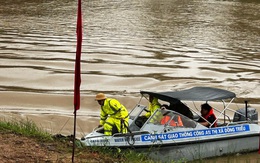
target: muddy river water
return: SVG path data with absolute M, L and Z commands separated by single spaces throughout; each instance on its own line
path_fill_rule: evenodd
M 82 5 L 83 13 L 83 37 L 82 60 L 81 107 L 78 111 L 77 126 L 77 136 L 80 137 L 84 134 L 88 133 L 98 124 L 99 106 L 94 100 L 96 92 L 105 92 L 107 96 L 118 98 L 130 111 L 140 99 L 139 90 L 160 91 L 179 90 L 196 86 L 205 86 L 221 88 L 235 92 L 240 102 L 246 99 L 260 112 L 260 0 L 165 0 L 161 1 L 155 0 L 112 0 L 108 1 L 102 0 L 82 1 Z M 73 110 L 74 66 L 76 43 L 76 25 L 77 1 L 65 0 L 14 0 L 10 1 L 0 0 L 1 4 L 0 9 L 0 119 L 13 119 L 28 118 L 51 133 L 73 134 Z

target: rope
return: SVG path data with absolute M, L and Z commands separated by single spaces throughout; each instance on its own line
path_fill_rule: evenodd
M 61 131 L 65 126 L 68 122 L 70 118 L 68 118 L 68 119 L 59 131 L 58 133 L 62 132 Z
M 122 131 L 123 126 L 127 129 L 130 134 L 128 134 L 130 135 L 126 137 L 126 140 L 129 145 L 132 146 L 135 144 L 134 134 L 132 133 L 128 126 L 129 125 L 125 123 L 129 123 L 127 122 L 123 119 L 121 121 L 121 133 Z M 132 139 L 132 143 L 130 143 L 130 137 Z
M 85 134 L 82 128 L 78 122 L 79 129 L 80 128 L 82 133 L 83 133 L 84 136 Z

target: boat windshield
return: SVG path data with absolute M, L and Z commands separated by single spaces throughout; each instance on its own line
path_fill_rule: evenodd
M 130 112 L 129 116 L 131 120 L 133 120 L 141 114 L 146 108 L 147 107 L 139 104 L 137 105 L 136 105 L 134 109 Z
M 187 117 L 183 116 L 183 115 L 173 111 L 165 109 L 164 110 L 158 109 L 151 117 L 148 121 L 147 124 L 161 125 L 166 126 L 176 127 L 195 128 L 197 124 L 196 122 Z

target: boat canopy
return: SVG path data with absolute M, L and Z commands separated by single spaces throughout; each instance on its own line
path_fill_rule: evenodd
M 236 97 L 235 93 L 225 90 L 217 88 L 207 87 L 194 87 L 189 89 L 178 91 L 174 91 L 158 92 L 140 91 L 141 94 L 146 94 L 151 95 L 161 100 L 173 103 L 176 103 L 183 100 L 190 101 L 215 101 L 219 100 L 230 99 Z

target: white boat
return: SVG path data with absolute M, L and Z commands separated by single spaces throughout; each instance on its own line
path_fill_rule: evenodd
M 259 147 L 260 128 L 258 124 L 258 113 L 256 109 L 249 107 L 246 102 L 245 107 L 235 110 L 229 107 L 236 97 L 235 93 L 221 89 L 206 87 L 196 87 L 189 89 L 180 91 L 156 92 L 141 91 L 141 99 L 147 95 L 151 95 L 157 98 L 162 102 L 175 103 L 183 103 L 193 112 L 194 116 L 192 119 L 185 116 L 185 112 L 181 114 L 172 110 L 158 109 L 140 128 L 137 119 L 147 111 L 147 107 L 141 104 L 141 100 L 130 113 L 129 128 L 129 133 L 124 134 L 120 133 L 116 133 L 112 136 L 106 136 L 101 132 L 102 128 L 95 129 L 90 133 L 83 137 L 80 141 L 86 146 L 96 146 L 117 147 L 123 149 L 129 148 L 146 153 L 153 159 L 165 162 L 176 160 L 188 161 L 212 157 L 241 152 L 257 151 Z M 199 115 L 199 110 L 196 110 L 196 103 L 202 103 L 206 102 L 210 104 L 216 102 L 221 102 L 223 109 L 213 108 L 216 116 L 217 127 L 210 126 L 209 128 L 202 125 L 196 121 Z M 171 119 L 176 121 L 176 125 L 170 124 L 170 120 L 163 125 L 160 120 L 166 113 Z M 233 112 L 233 118 L 228 115 L 229 112 Z M 181 124 L 179 124 L 177 118 L 181 118 Z

